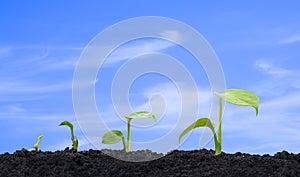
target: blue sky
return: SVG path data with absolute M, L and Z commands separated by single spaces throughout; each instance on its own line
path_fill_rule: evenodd
M 77 125 L 72 102 L 72 84 L 75 67 L 85 46 L 100 32 L 109 26 L 126 19 L 142 16 L 160 16 L 172 18 L 188 24 L 204 36 L 214 49 L 222 65 L 228 88 L 241 88 L 253 91 L 261 98 L 259 117 L 255 118 L 254 109 L 226 104 L 223 122 L 223 152 L 273 153 L 283 150 L 298 153 L 300 145 L 300 114 L 299 110 L 300 86 L 299 54 L 300 40 L 300 17 L 298 1 L 262 1 L 241 2 L 237 1 L 218 2 L 184 1 L 153 1 L 149 2 L 135 1 L 120 2 L 114 1 L 102 3 L 95 1 L 84 2 L 64 1 L 25 1 L 1 2 L 0 9 L 0 138 L 0 152 L 11 152 L 23 148 L 31 148 L 39 134 L 44 134 L 40 147 L 43 150 L 59 150 L 71 145 L 69 131 L 66 127 L 58 127 L 59 123 L 66 119 L 74 123 L 81 149 L 92 148 Z M 107 119 L 116 118 L 110 98 L 110 84 L 100 83 L 111 83 L 115 72 L 118 68 L 138 51 L 153 51 L 169 54 L 176 58 L 186 66 L 196 81 L 199 89 L 197 91 L 201 96 L 199 116 L 208 116 L 211 102 L 210 85 L 202 68 L 193 64 L 190 54 L 179 47 L 161 40 L 145 39 L 131 42 L 120 47 L 106 62 L 95 84 L 97 105 Z M 167 107 L 168 112 L 158 126 L 145 130 L 145 137 L 142 131 L 136 130 L 136 135 L 132 134 L 134 140 L 138 141 L 146 137 L 150 140 L 161 136 L 171 128 L 176 119 L 169 118 L 177 113 L 178 103 L 176 88 L 167 78 L 154 74 L 143 75 L 132 85 L 129 98 L 135 110 L 149 109 L 148 100 L 154 94 L 159 92 L 164 95 L 165 101 L 160 97 L 154 97 L 153 104 Z M 180 149 L 199 149 L 199 136 L 203 131 L 199 129 L 193 132 Z M 108 126 L 124 130 L 126 126 L 123 121 L 111 121 Z M 212 141 L 204 148 L 213 148 Z M 185 93 L 193 95 L 193 92 L 187 89 Z M 100 142 L 102 134 L 94 140 Z M 191 123 L 192 117 L 187 123 Z

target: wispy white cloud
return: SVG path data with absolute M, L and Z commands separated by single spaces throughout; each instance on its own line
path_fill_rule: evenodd
M 8 51 L 12 50 L 15 51 L 9 55 L 15 59 L 3 59 L 0 68 L 0 92 L 1 98 L 10 96 L 13 99 L 19 95 L 23 96 L 31 94 L 36 97 L 38 94 L 36 93 L 43 93 L 58 92 L 67 90 L 71 90 L 72 86 L 72 80 L 66 76 L 64 72 L 60 75 L 63 77 L 56 77 L 54 75 L 67 70 L 75 68 L 77 58 L 73 56 L 69 52 L 61 54 L 58 52 L 60 56 L 54 56 L 51 47 L 31 46 L 13 46 L 15 47 L 10 47 L 2 51 Z M 26 99 L 31 99 L 27 97 Z
M 10 54 L 15 60 L 10 60 L 12 59 L 2 61 L 2 66 L 6 72 L 12 72 L 18 70 L 22 70 L 24 75 L 28 73 L 36 73 L 38 74 L 43 72 L 47 72 L 55 70 L 59 70 L 74 69 L 80 53 L 74 51 L 70 49 L 55 49 L 55 47 L 45 46 L 26 46 L 22 47 L 18 46 L 12 47 L 6 47 L 0 50 L 0 59 L 1 57 L 1 53 L 12 53 Z M 11 52 L 13 49 L 13 53 Z
M 266 73 L 270 75 L 285 76 L 289 74 L 290 74 L 294 73 L 290 70 L 284 69 L 280 67 L 275 65 L 269 61 L 265 59 L 260 59 L 262 60 L 258 60 L 255 62 L 255 66 L 261 71 Z
M 113 64 L 131 59 L 140 55 L 147 54 L 145 53 L 159 52 L 169 48 L 176 45 L 175 43 L 168 41 L 171 40 L 175 40 L 180 42 L 184 40 L 180 34 L 177 31 L 173 30 L 165 30 L 160 33 L 161 37 L 165 38 L 170 40 L 159 39 L 157 38 L 144 38 L 130 41 L 126 43 L 119 46 L 109 54 L 105 60 L 103 67 L 109 67 L 113 66 Z M 95 63 L 90 63 L 86 64 L 86 62 L 84 68 L 90 69 L 99 66 L 95 66 Z M 102 48 L 108 47 L 110 48 L 112 46 L 106 45 L 99 47 L 99 51 Z M 85 64 L 81 63 L 81 67 Z M 94 56 L 95 58 L 98 56 Z
M 26 111 L 26 110 L 21 103 L 16 103 L 12 104 L 3 106 L 0 106 L 1 113 L 6 112 L 10 114 L 13 113 L 21 113 Z
M 264 73 L 268 74 L 267 77 L 262 77 L 262 79 L 256 81 L 255 85 L 252 86 L 251 90 L 256 90 L 256 93 L 265 97 L 266 98 L 270 97 L 272 98 L 286 94 L 290 93 L 291 90 L 295 91 L 300 88 L 300 79 L 299 81 L 300 75 L 300 71 L 289 69 L 283 68 L 282 66 L 273 64 L 271 60 L 259 60 L 255 62 L 255 66 L 258 71 Z
M 22 93 L 24 94 L 33 93 L 45 93 L 69 90 L 71 90 L 72 87 L 71 82 L 64 82 L 55 84 L 44 84 L 46 83 L 38 84 L 34 84 L 29 82 L 17 81 L 13 81 L 9 82 L 1 82 L 0 85 L 0 94 Z
M 28 120 L 30 119 L 32 121 L 40 120 L 47 121 L 48 123 L 52 121 L 56 122 L 59 120 L 73 120 L 75 116 L 72 114 L 63 114 L 43 113 L 39 113 L 36 111 L 42 111 L 35 108 L 30 107 L 25 104 L 19 103 L 12 103 L 14 104 L 1 105 L 0 108 L 0 119 L 5 120 L 3 119 L 12 120 L 17 120 L 21 119 Z M 75 123 L 77 122 L 72 122 Z
M 279 41 L 278 40 L 278 44 L 282 44 L 283 45 L 287 44 L 291 44 L 295 43 L 300 42 L 300 35 L 296 35 L 289 37 L 285 39 L 283 39 Z
M 129 59 L 142 54 L 153 52 L 157 52 L 166 49 L 175 45 L 177 45 L 173 43 L 165 40 L 159 39 L 145 39 L 141 41 L 132 41 L 131 43 L 121 46 L 111 53 L 111 54 L 106 60 L 106 64 L 109 66 L 111 64 Z M 173 32 L 175 34 L 167 34 L 170 35 L 177 35 Z
M 40 71 L 48 71 L 59 70 L 74 69 L 76 65 L 77 59 L 76 57 L 59 57 L 53 58 L 49 57 L 47 58 L 45 57 L 44 59 L 39 61 L 39 62 L 35 64 L 37 64 L 41 67 Z

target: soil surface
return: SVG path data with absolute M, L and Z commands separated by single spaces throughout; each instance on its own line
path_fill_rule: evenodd
M 241 153 L 231 154 L 222 153 L 221 155 L 215 157 L 214 151 L 210 150 L 179 151 L 175 150 L 156 160 L 144 162 L 128 162 L 116 159 L 103 153 L 114 153 L 120 156 L 127 156 L 122 151 L 106 150 L 101 151 L 93 150 L 76 152 L 67 149 L 63 151 L 49 152 L 36 151 L 38 152 L 29 152 L 25 150 L 16 151 L 14 154 L 5 153 L 0 155 L 0 177 L 7 177 L 83 177 L 88 176 L 92 177 L 103 176 L 112 177 L 116 176 L 129 177 L 156 176 L 154 177 L 173 177 L 177 176 L 184 177 L 190 176 L 195 177 L 199 176 L 220 177 L 224 176 L 241 177 L 251 176 L 260 177 L 293 177 L 300 176 L 300 154 L 293 154 L 285 151 L 277 153 L 273 156 L 267 155 L 253 155 Z M 144 151 L 138 151 L 130 153 L 126 158 L 130 159 L 148 157 L 158 157 L 162 155 L 146 150 Z

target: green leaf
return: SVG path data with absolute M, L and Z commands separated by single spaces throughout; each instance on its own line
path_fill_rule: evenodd
M 118 130 L 112 130 L 108 132 L 103 135 L 102 139 L 102 143 L 105 144 L 113 144 L 117 143 L 122 140 L 125 140 L 124 136 L 122 132 Z
M 73 129 L 73 124 L 66 120 L 62 122 L 61 122 L 59 126 L 65 125 L 69 127 L 71 128 L 69 129 Z
M 152 118 L 155 122 L 156 120 L 156 119 L 155 115 L 149 112 L 145 111 L 141 111 L 139 112 L 135 112 L 130 114 L 126 116 L 125 117 L 125 118 L 130 119 L 141 119 Z
M 192 130 L 199 127 L 207 127 L 211 129 L 214 135 L 215 135 L 214 125 L 213 124 L 210 120 L 209 118 L 200 118 L 197 120 L 185 129 L 180 135 L 178 140 L 179 144 L 183 136 L 190 132 Z
M 215 94 L 219 96 L 227 102 L 228 102 L 235 105 L 242 106 L 249 106 L 253 107 L 256 111 L 256 116 L 258 115 L 258 111 L 259 99 L 257 95 L 256 95 L 252 92 L 246 90 L 236 89 L 229 89 L 224 92 L 225 93 L 220 93 L 216 92 Z

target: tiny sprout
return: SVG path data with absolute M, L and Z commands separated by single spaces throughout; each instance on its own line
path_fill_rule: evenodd
M 73 149 L 77 150 L 78 148 L 78 138 L 75 136 L 74 135 L 73 124 L 70 122 L 66 120 L 62 122 L 61 122 L 59 126 L 60 126 L 64 125 L 69 127 L 71 132 L 71 136 L 72 144 Z
M 152 113 L 144 111 L 142 111 L 138 112 L 132 113 L 124 117 L 127 119 L 127 143 L 125 142 L 125 138 L 122 132 L 118 130 L 112 130 L 104 134 L 102 138 L 102 143 L 105 144 L 115 144 L 122 140 L 124 150 L 127 152 L 130 152 L 131 133 L 130 124 L 132 119 L 142 119 L 151 118 L 155 121 L 156 121 L 156 117 Z
M 219 96 L 219 110 L 218 131 L 216 134 L 215 127 L 215 126 L 212 121 L 208 118 L 200 118 L 193 123 L 184 130 L 180 135 L 178 140 L 181 141 L 182 137 L 192 130 L 199 127 L 207 127 L 212 131 L 214 139 L 215 147 L 215 155 L 219 155 L 221 153 L 222 147 L 222 117 L 223 113 L 222 108 L 222 104 L 223 100 L 224 100 L 229 103 L 240 106 L 250 106 L 254 108 L 256 112 L 256 116 L 258 115 L 258 111 L 259 99 L 255 94 L 251 92 L 246 90 L 236 89 L 229 89 L 222 93 L 215 92 L 216 95 Z
M 43 135 L 40 135 L 38 138 L 37 142 L 34 144 L 33 148 L 27 150 L 30 151 L 37 151 L 41 140 L 43 137 Z
M 43 135 L 40 135 L 38 138 L 37 142 L 34 144 L 34 148 L 36 152 L 37 151 L 41 140 L 43 137 Z

